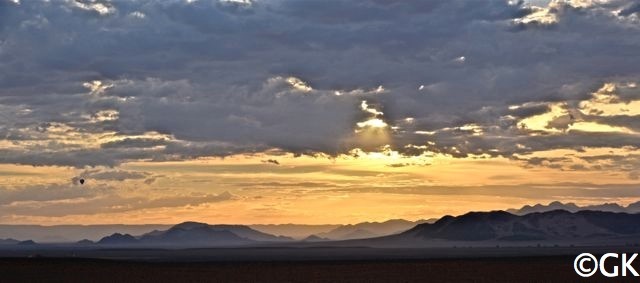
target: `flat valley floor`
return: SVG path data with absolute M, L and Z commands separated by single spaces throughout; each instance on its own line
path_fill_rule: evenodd
M 576 255 L 582 252 L 590 252 L 597 255 L 606 252 L 637 252 L 636 247 L 592 248 L 567 247 L 563 248 L 477 248 L 405 249 L 331 248 L 251 248 L 243 249 L 139 250 L 117 249 L 85 250 L 72 250 L 53 248 L 42 250 L 27 249 L 0 251 L 0 282 L 314 282 L 607 282 L 638 281 L 638 278 L 630 277 L 606 278 L 598 273 L 590 278 L 582 278 L 575 274 L 572 263 Z
M 573 258 L 564 256 L 552 257 L 512 258 L 458 259 L 414 260 L 400 261 L 343 261 L 266 262 L 150 262 L 62 258 L 0 259 L 0 282 L 6 282 L 601 282 L 619 282 L 625 280 L 605 278 L 599 275 L 586 279 L 579 277 L 574 273 L 572 264 Z M 632 281 L 638 278 L 625 278 Z

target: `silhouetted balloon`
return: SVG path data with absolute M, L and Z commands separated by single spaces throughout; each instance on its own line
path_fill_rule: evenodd
M 79 180 L 80 184 L 84 184 L 85 180 L 83 179 L 81 179 Z

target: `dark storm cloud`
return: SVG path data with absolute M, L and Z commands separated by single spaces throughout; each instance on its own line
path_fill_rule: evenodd
M 586 147 L 597 148 L 604 148 L 608 147 L 617 148 L 623 148 L 625 147 L 636 148 L 640 147 L 640 141 L 637 135 L 633 134 L 619 133 L 585 132 L 576 130 L 572 130 L 562 135 L 556 134 L 538 135 L 534 136 L 520 135 L 514 131 L 508 132 L 504 135 L 495 135 L 487 134 L 483 135 L 471 136 L 466 131 L 458 130 L 448 130 L 424 139 L 436 141 L 439 143 L 433 146 L 428 146 L 430 150 L 448 154 L 459 157 L 466 157 L 473 154 L 486 154 L 492 156 L 500 156 L 507 157 L 517 154 L 530 154 L 539 151 L 558 149 L 570 149 L 578 151 Z
M 159 146 L 163 145 L 167 145 L 169 142 L 163 139 L 145 138 L 127 138 L 115 141 L 111 141 L 101 144 L 101 148 L 143 148 Z
M 586 146 L 639 146 L 634 135 L 569 132 L 561 135 L 536 135 L 518 130 L 517 120 L 547 112 L 549 102 L 566 102 L 569 106 L 586 99 L 605 82 L 621 80 L 640 81 L 640 26 L 636 18 L 637 3 L 622 0 L 585 7 L 557 4 L 548 10 L 558 20 L 554 23 L 528 22 L 522 20 L 538 10 L 523 2 L 511 4 L 501 0 L 481 1 L 450 0 L 446 1 L 315 0 L 307 1 L 123 0 L 105 1 L 2 1 L 0 10 L 0 138 L 17 146 L 0 150 L 0 162 L 37 165 L 90 166 L 115 166 L 126 160 L 173 160 L 256 152 L 277 148 L 286 152 L 339 154 L 361 145 L 353 137 L 357 123 L 370 117 L 359 107 L 363 99 L 384 113 L 383 120 L 398 129 L 391 131 L 389 144 L 407 154 L 421 154 L 421 146 L 458 157 L 485 153 L 496 157 L 559 148 L 578 148 Z M 54 129 L 77 133 L 79 139 L 108 132 L 118 137 L 91 148 L 60 140 Z M 636 118 L 612 118 L 601 122 L 635 124 Z M 638 91 L 630 90 L 618 96 L 627 101 L 638 99 Z M 459 128 L 470 123 L 476 125 L 482 132 Z M 564 128 L 567 124 L 558 120 L 554 127 Z M 418 131 L 435 131 L 430 135 L 414 133 Z M 151 132 L 165 137 L 144 137 Z M 403 122 L 411 116 L 412 124 Z
M 623 16 L 629 16 L 635 13 L 636 14 L 640 12 L 640 3 L 633 3 L 633 4 L 622 10 L 618 13 L 618 15 Z

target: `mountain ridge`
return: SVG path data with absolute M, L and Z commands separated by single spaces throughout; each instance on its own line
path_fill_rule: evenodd
M 358 244 L 378 246 L 418 246 L 443 244 L 464 243 L 471 245 L 505 243 L 512 245 L 516 245 L 536 243 L 562 243 L 567 245 L 597 243 L 606 244 L 617 243 L 636 244 L 640 243 L 640 214 L 632 214 L 620 212 L 586 211 L 571 212 L 564 210 L 554 210 L 545 212 L 536 212 L 524 215 L 516 215 L 505 211 L 471 212 L 458 216 L 445 216 L 432 224 L 421 224 L 400 234 L 352 242 Z
M 128 246 L 139 245 L 147 246 L 151 245 L 184 247 L 189 246 L 232 246 L 245 245 L 260 242 L 273 242 L 292 241 L 293 239 L 285 237 L 272 235 L 258 231 L 242 225 L 211 225 L 204 223 L 189 221 L 175 225 L 165 231 L 155 230 L 136 237 L 129 234 L 123 234 L 117 233 L 104 237 L 97 242 L 98 245 L 124 245 Z
M 556 210 L 565 210 L 571 212 L 576 212 L 586 210 L 613 212 L 622 212 L 634 214 L 636 213 L 640 213 L 640 201 L 632 203 L 626 206 L 623 206 L 616 203 L 606 203 L 593 205 L 579 206 L 572 202 L 564 203 L 557 201 L 553 201 L 546 205 L 542 204 L 526 205 L 518 209 L 514 208 L 507 209 L 506 211 L 513 214 L 522 215 L 537 212 L 542 212 Z
M 355 224 L 348 224 L 340 226 L 328 232 L 315 234 L 320 237 L 335 240 L 344 240 L 365 238 L 372 237 L 377 237 L 395 234 L 408 230 L 419 224 L 438 221 L 432 218 L 431 219 L 412 221 L 401 219 L 392 219 L 381 222 L 363 222 Z

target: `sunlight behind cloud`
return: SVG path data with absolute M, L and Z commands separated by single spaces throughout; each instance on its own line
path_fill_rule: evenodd
M 384 121 L 380 119 L 375 118 L 373 119 L 367 120 L 363 122 L 358 122 L 357 125 L 358 127 L 363 128 L 371 127 L 372 128 L 384 128 L 388 126 Z
M 600 200 L 625 201 L 640 197 L 636 186 L 640 177 L 640 73 L 638 9 L 636 0 L 383 1 L 121 0 L 8 1 L 1 6 L 0 75 L 0 220 L 7 223 L 32 222 L 46 223 L 120 221 L 132 222 L 194 220 L 242 222 L 352 222 L 398 217 L 439 216 L 471 209 L 495 208 L 554 199 L 589 202 Z M 88 179 L 79 187 L 77 178 Z
M 577 130 L 587 132 L 616 132 L 634 134 L 635 132 L 625 127 L 618 127 L 591 122 L 577 122 L 569 125 L 569 130 Z

